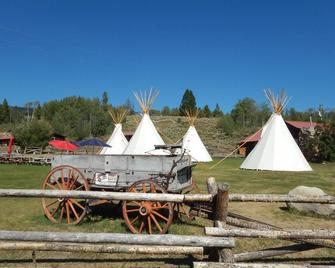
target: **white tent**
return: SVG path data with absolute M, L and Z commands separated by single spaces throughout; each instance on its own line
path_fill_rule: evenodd
M 263 129 L 261 138 L 260 139 L 254 148 L 246 158 L 240 167 L 243 169 L 266 170 L 281 171 L 312 171 L 312 170 L 286 125 L 281 115 L 283 109 L 288 100 L 282 91 L 280 97 L 275 98 L 271 92 L 267 91 L 267 95 L 273 105 L 274 111 L 270 118 Z
M 164 141 L 159 134 L 150 118 L 149 113 L 151 107 L 159 92 L 153 92 L 151 89 L 148 94 L 144 93 L 134 94 L 140 105 L 143 111 L 143 115 L 141 120 L 134 134 L 128 144 L 123 154 L 136 155 L 164 155 L 169 154 L 165 151 L 160 149 L 155 151 L 155 145 L 165 145 Z
M 197 132 L 195 127 L 194 124 L 196 119 L 198 115 L 198 111 L 185 111 L 187 117 L 190 124 L 190 126 L 183 138 L 182 145 L 183 152 L 186 149 L 186 153 L 192 156 L 192 160 L 196 162 L 208 162 L 212 161 L 212 159 L 201 139 Z
M 124 135 L 122 131 L 122 125 L 120 124 L 116 124 L 113 132 L 111 136 L 107 142 L 107 144 L 111 146 L 112 147 L 104 147 L 100 153 L 101 154 L 123 154 L 124 151 L 128 144 L 128 142 Z
M 122 131 L 122 124 L 121 124 L 127 114 L 127 110 L 123 109 L 116 109 L 109 111 L 115 125 L 115 127 L 113 132 L 111 136 L 107 142 L 107 144 L 111 146 L 112 147 L 105 147 L 101 150 L 100 154 L 123 154 L 124 151 L 128 144 L 128 142 L 124 135 Z

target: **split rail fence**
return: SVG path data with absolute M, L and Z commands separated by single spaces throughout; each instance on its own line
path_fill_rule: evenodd
M 195 262 L 193 267 L 308 267 L 308 264 L 291 265 L 293 264 L 273 263 L 262 264 L 256 263 L 243 263 L 245 262 L 294 253 L 323 247 L 335 249 L 335 230 L 283 230 L 278 227 L 239 215 L 228 212 L 228 202 L 285 202 L 331 204 L 335 204 L 335 198 L 331 196 L 316 198 L 294 197 L 286 195 L 252 194 L 229 194 L 229 186 L 225 184 L 218 184 L 213 177 L 207 180 L 208 194 L 172 194 L 83 191 L 11 189 L 0 189 L 0 197 L 47 197 L 136 201 L 150 201 L 195 204 L 205 204 L 213 222 L 213 227 L 205 227 L 205 236 L 170 235 L 172 234 L 158 235 L 132 234 L 104 233 L 80 233 L 12 231 L 0 230 L 0 250 L 31 250 L 35 259 L 35 251 L 96 252 L 100 253 L 179 254 L 202 256 L 208 255 L 209 262 Z M 292 241 L 292 245 L 266 249 L 258 251 L 239 253 L 234 254 L 232 250 L 235 246 L 234 237 L 244 237 L 282 239 Z

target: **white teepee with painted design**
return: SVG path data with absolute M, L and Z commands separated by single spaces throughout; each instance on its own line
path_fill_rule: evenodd
M 313 171 L 300 149 L 290 132 L 286 124 L 283 119 L 281 114 L 288 101 L 288 100 L 283 91 L 276 98 L 272 92 L 268 90 L 266 94 L 272 105 L 274 112 L 263 129 L 262 134 L 260 139 L 254 148 L 246 158 L 240 167 L 243 169 L 264 170 L 277 171 Z

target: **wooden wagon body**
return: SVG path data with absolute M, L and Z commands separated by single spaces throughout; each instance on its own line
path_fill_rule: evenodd
M 192 160 L 189 155 L 181 154 L 177 155 L 171 154 L 169 155 L 137 155 L 60 155 L 53 158 L 51 162 L 52 168 L 44 180 L 42 189 L 49 190 L 93 191 L 110 191 L 144 193 L 186 193 L 188 189 L 192 188 Z M 125 194 L 125 200 L 119 203 L 126 226 L 134 233 L 166 233 L 172 223 L 176 211 L 179 212 L 182 208 L 182 204 L 175 204 L 170 202 L 132 201 L 127 200 Z M 42 198 L 42 203 L 45 215 L 51 222 L 74 224 L 80 223 L 91 210 L 94 200 L 81 200 L 70 198 Z M 98 200 L 97 205 L 105 200 Z
M 63 165 L 68 165 L 74 167 L 82 172 L 92 188 L 100 188 L 117 191 L 126 189 L 139 180 L 154 179 L 158 184 L 162 184 L 169 180 L 167 191 L 177 193 L 188 187 L 192 184 L 192 166 L 191 157 L 187 155 L 165 155 L 161 156 L 153 155 L 148 156 L 144 155 L 140 155 L 136 156 L 132 155 L 61 155 L 53 157 L 51 164 L 53 169 Z

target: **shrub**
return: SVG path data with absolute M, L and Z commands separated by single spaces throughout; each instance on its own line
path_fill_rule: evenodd
M 33 147 L 39 147 L 47 145 L 48 140 L 49 141 L 51 133 L 51 128 L 49 124 L 45 121 L 41 120 L 34 120 L 30 122 L 26 122 L 18 125 L 14 128 L 13 132 L 16 144 L 22 147 L 28 146 Z
M 334 124 L 326 124 L 322 126 L 317 126 L 314 133 L 307 131 L 302 131 L 299 138 L 299 144 L 307 160 L 314 162 L 335 161 L 335 128 Z

